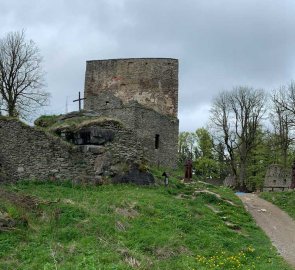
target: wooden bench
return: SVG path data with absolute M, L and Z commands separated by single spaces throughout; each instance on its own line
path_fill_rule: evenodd
M 290 187 L 276 186 L 264 186 L 263 189 L 268 188 L 272 190 L 269 190 L 273 192 L 275 188 L 276 189 L 281 189 L 281 191 L 284 191 L 286 189 L 287 191 Z

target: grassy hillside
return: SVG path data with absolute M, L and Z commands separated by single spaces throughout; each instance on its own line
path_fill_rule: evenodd
M 281 209 L 285 211 L 294 219 L 295 219 L 295 191 L 289 191 L 285 192 L 267 192 L 261 193 L 260 197 L 261 197 L 267 200 L 281 208 Z
M 229 270 L 234 269 L 284 270 L 291 269 L 276 253 L 270 242 L 245 211 L 240 202 L 230 190 L 223 188 L 217 188 L 203 184 L 192 184 L 187 186 L 178 184 L 168 188 L 160 187 L 141 187 L 129 185 L 110 185 L 95 187 L 72 187 L 66 184 L 60 185 L 49 183 L 22 183 L 15 185 L 0 187 L 0 216 L 14 221 L 0 229 L 0 269 L 113 269 L 186 269 L 196 269 L 200 270 L 217 269 Z

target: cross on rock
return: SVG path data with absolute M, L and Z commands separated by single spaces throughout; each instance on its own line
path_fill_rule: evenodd
M 77 102 L 78 100 L 79 104 L 79 111 L 81 111 L 81 101 L 87 99 L 85 98 L 81 98 L 81 95 L 79 90 L 79 95 L 78 99 L 74 100 L 73 101 L 73 102 Z

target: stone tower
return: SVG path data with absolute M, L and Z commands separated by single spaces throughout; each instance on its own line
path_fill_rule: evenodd
M 176 166 L 177 160 L 178 124 L 177 114 L 178 108 L 178 60 L 167 58 L 133 58 L 129 59 L 119 59 L 87 61 L 86 67 L 84 97 L 86 98 L 84 105 L 84 110 L 92 110 L 103 116 L 113 117 L 122 121 L 128 128 L 136 130 L 138 138 L 144 147 L 147 159 L 153 164 L 170 167 Z

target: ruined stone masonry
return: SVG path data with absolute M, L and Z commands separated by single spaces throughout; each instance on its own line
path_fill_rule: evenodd
M 89 124 L 81 127 L 82 132 L 93 132 L 100 139 L 91 145 L 76 145 L 68 143 L 62 139 L 47 132 L 26 125 L 17 120 L 1 117 L 0 122 L 0 181 L 35 180 L 69 180 L 75 183 L 88 183 L 101 184 L 108 179 L 113 179 L 113 182 L 133 182 L 139 184 L 150 184 L 154 180 L 147 174 L 139 172 L 134 166 L 140 161 L 142 154 L 139 149 L 141 148 L 135 139 L 132 131 L 124 128 L 113 121 L 107 120 L 95 125 Z M 137 178 L 132 177 L 132 172 L 140 176 Z M 64 125 L 64 128 L 69 127 Z
M 94 110 L 98 115 L 111 117 L 122 121 L 129 128 L 135 131 L 137 136 L 141 141 L 144 148 L 146 158 L 153 164 L 166 167 L 175 167 L 177 162 L 177 147 L 179 126 L 179 122 L 177 118 L 178 102 L 178 60 L 167 58 L 133 58 L 129 59 L 119 59 L 87 61 L 86 70 L 84 95 L 85 99 L 85 110 Z
M 135 101 L 162 114 L 177 117 L 178 95 L 178 60 L 174 59 L 156 58 L 133 58 L 129 59 L 121 59 L 101 60 L 87 61 L 85 81 L 85 97 L 87 98 L 85 102 L 85 110 L 106 108 L 106 106 L 113 107 L 118 104 L 112 104 L 110 99 L 106 104 L 107 100 L 99 100 L 96 98 L 102 94 L 108 94 L 117 98 L 124 104 Z
M 116 183 L 129 182 L 140 184 L 153 184 L 154 178 L 145 170 L 147 163 L 165 167 L 175 167 L 177 163 L 177 150 L 179 122 L 177 118 L 178 94 L 178 60 L 166 58 L 127 59 L 105 60 L 88 61 L 86 66 L 85 87 L 84 95 L 85 99 L 85 106 L 83 112 L 73 112 L 59 117 L 50 126 L 39 128 L 28 126 L 17 120 L 0 116 L 0 181 L 15 181 L 23 179 L 51 180 L 70 180 L 76 183 L 103 183 L 109 180 Z
M 292 173 L 291 169 L 285 169 L 281 166 L 277 164 L 271 164 L 267 170 L 265 178 L 264 183 L 263 191 L 281 191 L 289 189 L 291 185 L 291 177 Z

